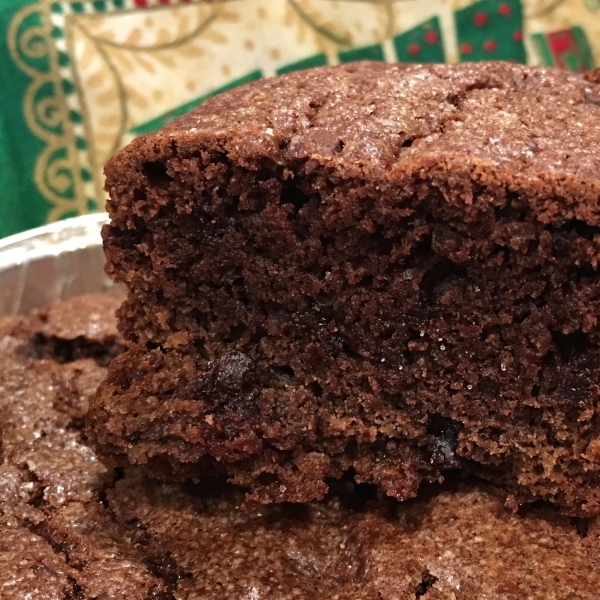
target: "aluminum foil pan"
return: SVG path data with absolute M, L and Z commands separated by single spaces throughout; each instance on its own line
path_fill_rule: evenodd
M 26 313 L 60 299 L 64 299 L 85 293 L 106 291 L 114 287 L 103 271 L 104 257 L 100 233 L 103 225 L 108 222 L 108 215 L 101 213 L 61 221 L 0 240 L 0 316 Z

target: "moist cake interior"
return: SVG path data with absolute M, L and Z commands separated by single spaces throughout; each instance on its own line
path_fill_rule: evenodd
M 250 497 L 258 502 L 305 501 L 326 495 L 326 479 L 353 470 L 357 482 L 372 482 L 398 500 L 415 496 L 422 480 L 438 481 L 448 469 L 458 468 L 509 486 L 511 506 L 544 498 L 576 516 L 600 511 L 600 426 L 597 403 L 600 378 L 598 265 L 600 173 L 597 83 L 566 72 L 501 64 L 414 67 L 360 63 L 263 81 L 219 96 L 155 134 L 140 138 L 110 161 L 107 168 L 111 222 L 104 234 L 110 276 L 128 286 L 128 298 L 119 313 L 121 332 L 135 345 L 112 365 L 108 378 L 92 401 L 89 434 L 99 452 L 117 464 L 145 464 L 150 472 L 169 478 L 197 478 L 219 471 L 250 489 Z
M 539 505 L 514 515 L 503 507 L 504 491 L 479 482 L 455 480 L 423 487 L 418 499 L 398 504 L 372 485 L 358 485 L 347 477 L 330 482 L 331 488 L 324 502 L 250 507 L 244 504 L 244 490 L 225 483 L 222 478 L 204 478 L 200 484 L 159 482 L 133 467 L 113 470 L 102 465 L 88 445 L 81 429 L 88 397 L 105 374 L 105 357 L 122 351 L 124 342 L 115 329 L 112 313 L 122 298 L 89 296 L 54 305 L 30 317 L 0 318 L 0 403 L 3 455 L 0 464 L 0 596 L 4 600 L 194 600 L 198 599 L 312 600 L 317 596 L 342 600 L 411 599 L 499 600 L 511 597 L 556 600 L 572 597 L 595 600 L 600 582 L 600 529 L 597 519 L 568 519 L 549 506 Z M 39 352 L 41 338 L 53 338 L 52 349 Z M 83 347 L 92 348 L 86 357 Z

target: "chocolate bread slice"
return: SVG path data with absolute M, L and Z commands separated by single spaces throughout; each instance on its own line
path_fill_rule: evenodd
M 501 63 L 417 66 L 359 63 L 311 70 L 257 82 L 216 97 L 157 132 L 139 138 L 110 160 L 106 168 L 111 224 L 103 232 L 110 276 L 128 287 L 128 297 L 119 314 L 121 332 L 134 346 L 111 364 L 108 377 L 92 400 L 87 430 L 97 449 L 118 464 L 141 463 L 160 476 L 198 479 L 208 473 L 226 473 L 258 502 L 305 501 L 325 496 L 327 479 L 351 471 L 358 482 L 371 482 L 399 500 L 414 496 L 422 480 L 438 480 L 447 469 L 463 469 L 507 486 L 509 506 L 547 499 L 574 516 L 600 513 L 600 329 L 597 319 L 600 309 L 600 87 L 597 76 Z

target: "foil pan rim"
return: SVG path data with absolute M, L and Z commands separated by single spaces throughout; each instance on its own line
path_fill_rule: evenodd
M 88 293 L 101 293 L 118 290 L 104 272 L 105 261 L 101 236 L 102 225 L 109 222 L 108 215 L 101 213 L 72 218 L 34 229 L 0 240 L 0 318 L 11 315 L 26 314 L 57 301 Z
M 76 217 L 29 230 L 0 240 L 0 271 L 33 261 L 45 257 L 57 256 L 65 252 L 70 252 L 82 249 L 92 245 L 101 245 L 100 231 L 103 225 L 109 222 L 107 212 Z

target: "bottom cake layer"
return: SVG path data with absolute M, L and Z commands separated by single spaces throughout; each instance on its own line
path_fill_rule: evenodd
M 124 470 L 107 468 L 97 458 L 81 432 L 88 398 L 106 372 L 105 362 L 124 347 L 109 318 L 119 299 L 89 297 L 59 305 L 32 317 L 0 319 L 0 426 L 3 445 L 0 457 L 0 597 L 4 600 L 213 600 L 311 600 L 321 598 L 344 600 L 463 600 L 528 598 L 533 600 L 596 599 L 600 583 L 600 522 L 597 518 L 569 520 L 547 506 L 514 514 L 502 508 L 504 490 L 472 481 L 429 485 L 416 499 L 401 503 L 385 496 L 373 485 L 358 485 L 346 478 L 332 483 L 324 501 L 304 505 L 284 504 L 251 508 L 244 504 L 244 491 L 211 476 L 199 483 L 160 483 L 132 466 Z M 88 311 L 106 315 L 103 328 L 79 326 Z
M 305 502 L 325 497 L 328 488 L 325 480 L 351 473 L 357 483 L 371 483 L 399 501 L 416 496 L 421 482 L 442 481 L 446 471 L 457 469 L 506 487 L 506 505 L 515 510 L 521 505 L 541 500 L 555 503 L 565 515 L 594 517 L 600 510 L 600 443 L 594 437 L 598 421 L 585 406 L 572 410 L 550 405 L 536 408 L 506 401 L 496 412 L 472 399 L 427 408 L 420 399 L 394 400 L 394 394 L 377 393 L 385 383 L 356 372 L 355 379 L 367 379 L 374 390 L 363 389 L 353 379 L 352 364 L 343 377 L 332 371 L 328 387 L 340 386 L 337 399 L 313 383 L 298 383 L 285 373 L 260 364 L 241 351 L 231 351 L 210 362 L 187 349 L 148 350 L 135 345 L 112 363 L 107 377 L 91 400 L 86 429 L 94 448 L 108 461 L 119 466 L 144 465 L 148 473 L 167 480 L 198 480 L 207 475 L 222 474 L 248 489 L 248 500 L 266 504 L 276 502 Z

